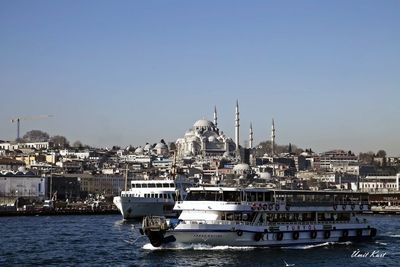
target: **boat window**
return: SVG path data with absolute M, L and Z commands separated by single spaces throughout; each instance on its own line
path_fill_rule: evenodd
M 147 188 L 149 186 L 146 184 L 142 184 L 142 188 Z
M 170 183 L 169 185 L 172 189 L 173 188 L 175 187 L 174 184 L 174 183 Z
M 263 192 L 258 192 L 257 195 L 257 201 L 261 202 L 264 201 Z
M 151 198 L 154 198 L 155 197 L 154 194 L 155 193 L 151 194 Z
M 241 217 L 241 213 L 235 213 L 234 216 L 234 220 L 236 221 L 240 221 L 242 216 Z
M 149 183 L 148 186 L 150 188 L 155 188 L 156 187 L 155 183 Z
M 224 191 L 223 194 L 223 200 L 227 202 L 240 202 L 240 192 L 236 191 Z
M 161 183 L 157 183 L 156 186 L 157 188 L 161 188 L 162 186 L 162 184 Z
M 220 200 L 221 194 L 219 192 L 213 191 L 191 191 L 187 196 L 186 200 L 195 201 L 213 201 L 222 200 L 221 198 Z
M 234 214 L 232 213 L 227 213 L 226 216 L 226 220 L 233 220 L 234 218 Z
M 250 194 L 247 199 L 247 201 L 254 202 L 256 201 L 256 192 L 250 192 Z
M 136 184 L 136 188 L 141 188 L 142 186 L 142 184 Z

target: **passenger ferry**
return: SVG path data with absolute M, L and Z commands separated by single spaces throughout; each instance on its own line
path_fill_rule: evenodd
M 162 180 L 135 180 L 131 181 L 131 187 L 129 190 L 121 192 L 120 196 L 114 197 L 113 202 L 117 207 L 119 209 L 125 220 L 130 219 L 141 219 L 145 216 L 149 215 L 153 215 L 171 217 L 177 217 L 180 211 L 173 209 L 176 200 L 180 200 L 185 198 L 187 193 L 185 189 L 190 186 L 186 179 L 182 177 L 179 177 L 174 180 L 170 179 Z
M 346 191 L 316 191 L 294 190 L 277 190 L 262 188 L 247 188 L 243 189 L 222 187 L 200 187 L 190 189 L 186 199 L 175 204 L 174 210 L 181 211 L 179 218 L 174 220 L 156 216 L 149 216 L 144 218 L 140 232 L 148 237 L 151 244 L 155 247 L 170 243 L 179 244 L 195 244 L 239 246 L 264 246 L 268 247 L 313 244 L 329 242 L 359 241 L 368 240 L 374 237 L 377 232 L 360 213 L 370 208 L 368 204 L 368 193 L 357 193 Z

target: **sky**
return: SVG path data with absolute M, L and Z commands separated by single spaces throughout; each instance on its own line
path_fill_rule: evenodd
M 10 122 L 11 118 L 50 114 L 51 118 L 21 121 L 21 134 L 37 128 L 52 135 L 64 135 L 71 143 L 78 140 L 85 144 L 101 147 L 116 145 L 124 146 L 129 145 L 137 146 L 164 140 L 171 143 L 181 136 L 200 118 L 212 119 L 215 105 L 218 111 L 218 127 L 234 139 L 235 100 L 240 104 L 240 142 L 243 146 L 247 142 L 249 125 L 253 124 L 255 144 L 270 138 L 271 120 L 275 120 L 277 144 L 293 144 L 319 152 L 335 149 L 351 150 L 357 153 L 385 149 L 390 156 L 400 156 L 400 1 L 339 0 L 335 1 L 242 1 L 228 0 L 176 1 L 170 0 L 148 1 L 42 1 L 0 0 L 0 140 L 13 140 L 16 136 L 16 125 Z

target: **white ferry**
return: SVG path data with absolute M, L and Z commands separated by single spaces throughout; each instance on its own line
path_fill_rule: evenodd
M 314 244 L 329 242 L 360 241 L 371 239 L 376 235 L 377 230 L 371 226 L 361 213 L 369 208 L 368 201 L 368 193 L 358 193 L 343 191 L 274 190 L 262 188 L 248 188 L 244 189 L 221 187 L 200 187 L 198 188 L 191 188 L 185 200 L 176 202 L 174 209 L 181 212 L 178 220 L 168 219 L 163 217 L 151 216 L 143 218 L 141 233 L 146 235 L 149 239 L 151 244 L 156 247 L 169 243 L 182 244 L 203 244 L 215 246 L 221 245 L 236 246 L 265 246 L 269 247 L 280 246 Z
M 148 215 L 153 215 L 171 217 L 178 217 L 179 211 L 173 209 L 176 200 L 183 199 L 187 194 L 185 190 L 189 185 L 185 179 L 181 178 L 178 178 L 174 180 L 170 179 L 162 180 L 135 180 L 131 181 L 131 187 L 129 190 L 121 192 L 120 196 L 114 197 L 113 202 L 120 211 L 124 219 L 140 219 Z

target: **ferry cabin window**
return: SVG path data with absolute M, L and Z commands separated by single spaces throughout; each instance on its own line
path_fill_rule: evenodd
M 162 186 L 163 185 L 159 183 L 155 185 L 158 187 L 156 188 L 161 188 Z
M 223 201 L 230 202 L 240 202 L 240 192 L 238 191 L 224 191 L 223 194 Z
M 219 192 L 211 191 L 191 191 L 187 196 L 186 200 L 193 201 L 213 201 L 222 200 L 222 197 L 220 193 Z
M 249 202 L 253 202 L 257 201 L 256 198 L 256 192 L 248 192 L 246 193 L 247 197 L 247 201 Z
M 257 202 L 255 201 L 261 202 L 265 202 L 272 201 L 272 192 L 246 192 L 246 201 L 251 202 Z
M 264 197 L 263 192 L 258 192 L 257 195 L 257 201 L 261 202 L 264 201 Z
M 151 188 L 155 188 L 156 187 L 155 183 L 151 183 L 147 185 L 149 186 L 147 187 Z

